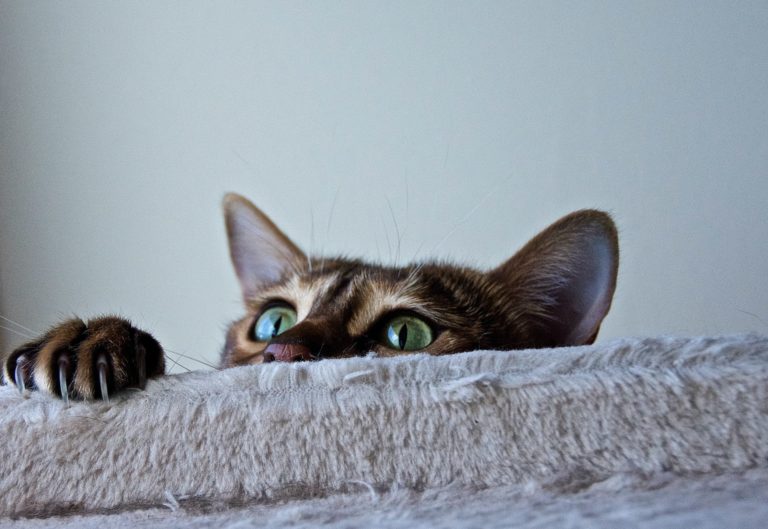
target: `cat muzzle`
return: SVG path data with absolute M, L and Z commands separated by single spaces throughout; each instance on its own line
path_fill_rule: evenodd
M 307 346 L 299 344 L 281 344 L 273 343 L 268 345 L 263 354 L 263 362 L 267 363 L 275 361 L 284 362 L 293 362 L 314 360 L 315 357 Z

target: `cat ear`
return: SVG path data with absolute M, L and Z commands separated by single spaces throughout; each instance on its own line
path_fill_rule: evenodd
M 509 311 L 526 327 L 527 340 L 536 347 L 590 344 L 594 341 L 602 321 L 609 309 L 615 289 L 618 267 L 618 239 L 616 227 L 609 215 L 598 210 L 581 210 L 563 217 L 536 236 L 515 255 L 489 274 L 509 295 Z
M 279 281 L 288 271 L 303 270 L 307 262 L 305 254 L 262 212 L 244 197 L 230 192 L 222 199 L 231 258 L 245 298 L 252 296 L 267 284 Z

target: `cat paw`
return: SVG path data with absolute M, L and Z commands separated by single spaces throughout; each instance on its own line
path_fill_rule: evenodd
M 5 380 L 14 385 L 22 392 L 26 389 L 43 391 L 67 401 L 71 398 L 88 400 L 100 398 L 107 401 L 110 395 L 127 388 L 144 388 L 148 378 L 164 374 L 164 362 L 163 351 L 159 343 L 149 334 L 133 327 L 128 321 L 117 317 L 108 316 L 90 320 L 86 323 L 77 318 L 68 320 L 52 328 L 40 338 L 27 343 L 14 350 L 6 359 L 3 365 Z

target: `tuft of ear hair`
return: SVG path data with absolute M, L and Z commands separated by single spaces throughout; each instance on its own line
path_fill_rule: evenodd
M 247 199 L 235 193 L 227 193 L 223 200 L 223 207 L 231 257 L 240 283 L 244 298 L 249 298 L 266 284 L 277 282 L 289 272 L 302 270 L 307 265 L 307 257 L 267 216 Z
M 587 209 L 572 213 L 555 222 L 536 236 L 511 258 L 489 273 L 490 278 L 502 287 L 507 294 L 509 310 L 527 327 L 530 341 L 538 347 L 551 347 L 590 344 L 594 342 L 602 321 L 609 310 L 616 285 L 619 257 L 617 229 L 610 216 L 605 212 Z

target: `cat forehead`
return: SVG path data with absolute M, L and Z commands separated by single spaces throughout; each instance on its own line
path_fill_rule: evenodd
M 376 297 L 399 298 L 409 298 L 423 293 L 423 285 L 418 275 L 404 270 L 402 274 L 394 274 L 379 270 L 361 270 L 354 273 L 348 271 L 296 274 L 289 277 L 281 283 L 264 288 L 254 300 L 259 305 L 271 299 L 285 298 L 287 300 L 302 300 L 313 305 L 320 304 L 344 304 Z
M 424 286 L 420 280 L 417 268 L 409 267 L 400 269 L 379 267 L 362 264 L 361 265 L 320 272 L 308 272 L 292 275 L 282 282 L 264 289 L 251 301 L 255 310 L 267 303 L 276 300 L 284 300 L 295 306 L 298 320 L 303 320 L 311 314 L 327 317 L 337 313 L 346 315 L 345 324 L 350 335 L 359 335 L 366 331 L 373 322 L 386 312 L 398 309 L 407 310 L 415 310 L 425 307 Z

